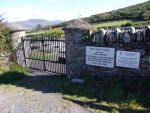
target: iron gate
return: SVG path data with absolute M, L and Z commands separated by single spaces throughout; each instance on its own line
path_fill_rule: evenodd
M 66 73 L 66 68 L 65 51 L 65 38 L 60 38 L 44 36 L 31 36 L 27 38 L 25 38 L 22 40 L 24 53 L 25 61 L 25 65 L 30 68 L 35 69 L 46 71 L 55 72 L 53 73 L 61 74 L 65 75 Z

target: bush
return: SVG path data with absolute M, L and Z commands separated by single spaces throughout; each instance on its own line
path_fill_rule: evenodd
M 7 52 L 9 51 L 11 47 L 10 46 L 11 44 L 10 43 L 11 41 L 9 31 L 7 27 L 6 28 L 4 21 L 3 23 L 3 19 L 0 14 L 0 52 L 4 52 L 2 51 Z
M 11 51 L 11 40 L 9 30 L 5 25 L 4 18 L 2 18 L 1 14 L 0 16 L 0 61 L 1 59 L 0 64 L 0 71 L 4 71 L 3 70 L 8 68 L 9 67 L 6 62 L 5 64 L 3 61 L 3 60 L 5 57 L 4 56 L 8 57 L 10 55 Z
M 55 29 L 51 29 L 45 33 L 47 34 L 45 35 L 49 35 L 51 37 L 55 37 L 59 38 L 64 37 L 64 31 L 62 29 L 58 28 L 53 28 Z
M 120 27 L 128 27 L 133 25 L 131 24 L 133 23 L 129 22 L 125 24 L 120 25 L 122 26 Z

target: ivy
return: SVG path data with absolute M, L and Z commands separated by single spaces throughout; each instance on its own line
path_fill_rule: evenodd
M 6 52 L 10 51 L 11 47 L 11 41 L 9 32 L 7 30 L 0 28 L 0 50 L 1 52 L 5 51 Z
M 9 31 L 5 24 L 4 19 L 4 17 L 3 19 L 1 14 L 0 16 L 0 54 L 9 53 L 10 53 L 11 49 L 11 40 Z
M 90 34 L 90 30 L 86 31 L 83 33 L 82 41 L 85 42 L 89 42 L 91 38 Z

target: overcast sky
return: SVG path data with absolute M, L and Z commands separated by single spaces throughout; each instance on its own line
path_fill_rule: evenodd
M 84 17 L 92 15 L 117 9 L 132 5 L 146 1 L 148 0 L 0 0 L 0 14 L 4 14 L 4 16 L 9 22 L 20 21 L 30 19 L 38 19 L 57 20 L 68 20 L 78 18 L 80 14 L 81 16 L 79 17 Z

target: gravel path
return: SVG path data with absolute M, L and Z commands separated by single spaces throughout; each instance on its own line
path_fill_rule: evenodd
M 46 75 L 45 73 L 33 72 L 31 75 L 23 80 L 22 81 L 22 86 L 17 86 L 10 84 L 11 85 L 6 84 L 0 85 L 0 113 L 91 113 L 90 111 L 76 104 L 71 104 L 67 102 L 62 98 L 62 94 L 60 93 L 53 92 L 55 88 L 54 86 L 49 86 L 45 85 L 44 80 L 48 78 L 42 77 L 38 77 L 36 78 L 37 75 Z M 38 85 L 39 81 L 41 83 L 39 87 Z M 31 85 L 35 87 L 30 87 Z M 50 76 L 49 74 L 46 76 Z M 42 85 L 43 83 L 43 87 Z M 26 84 L 26 88 L 25 86 Z

